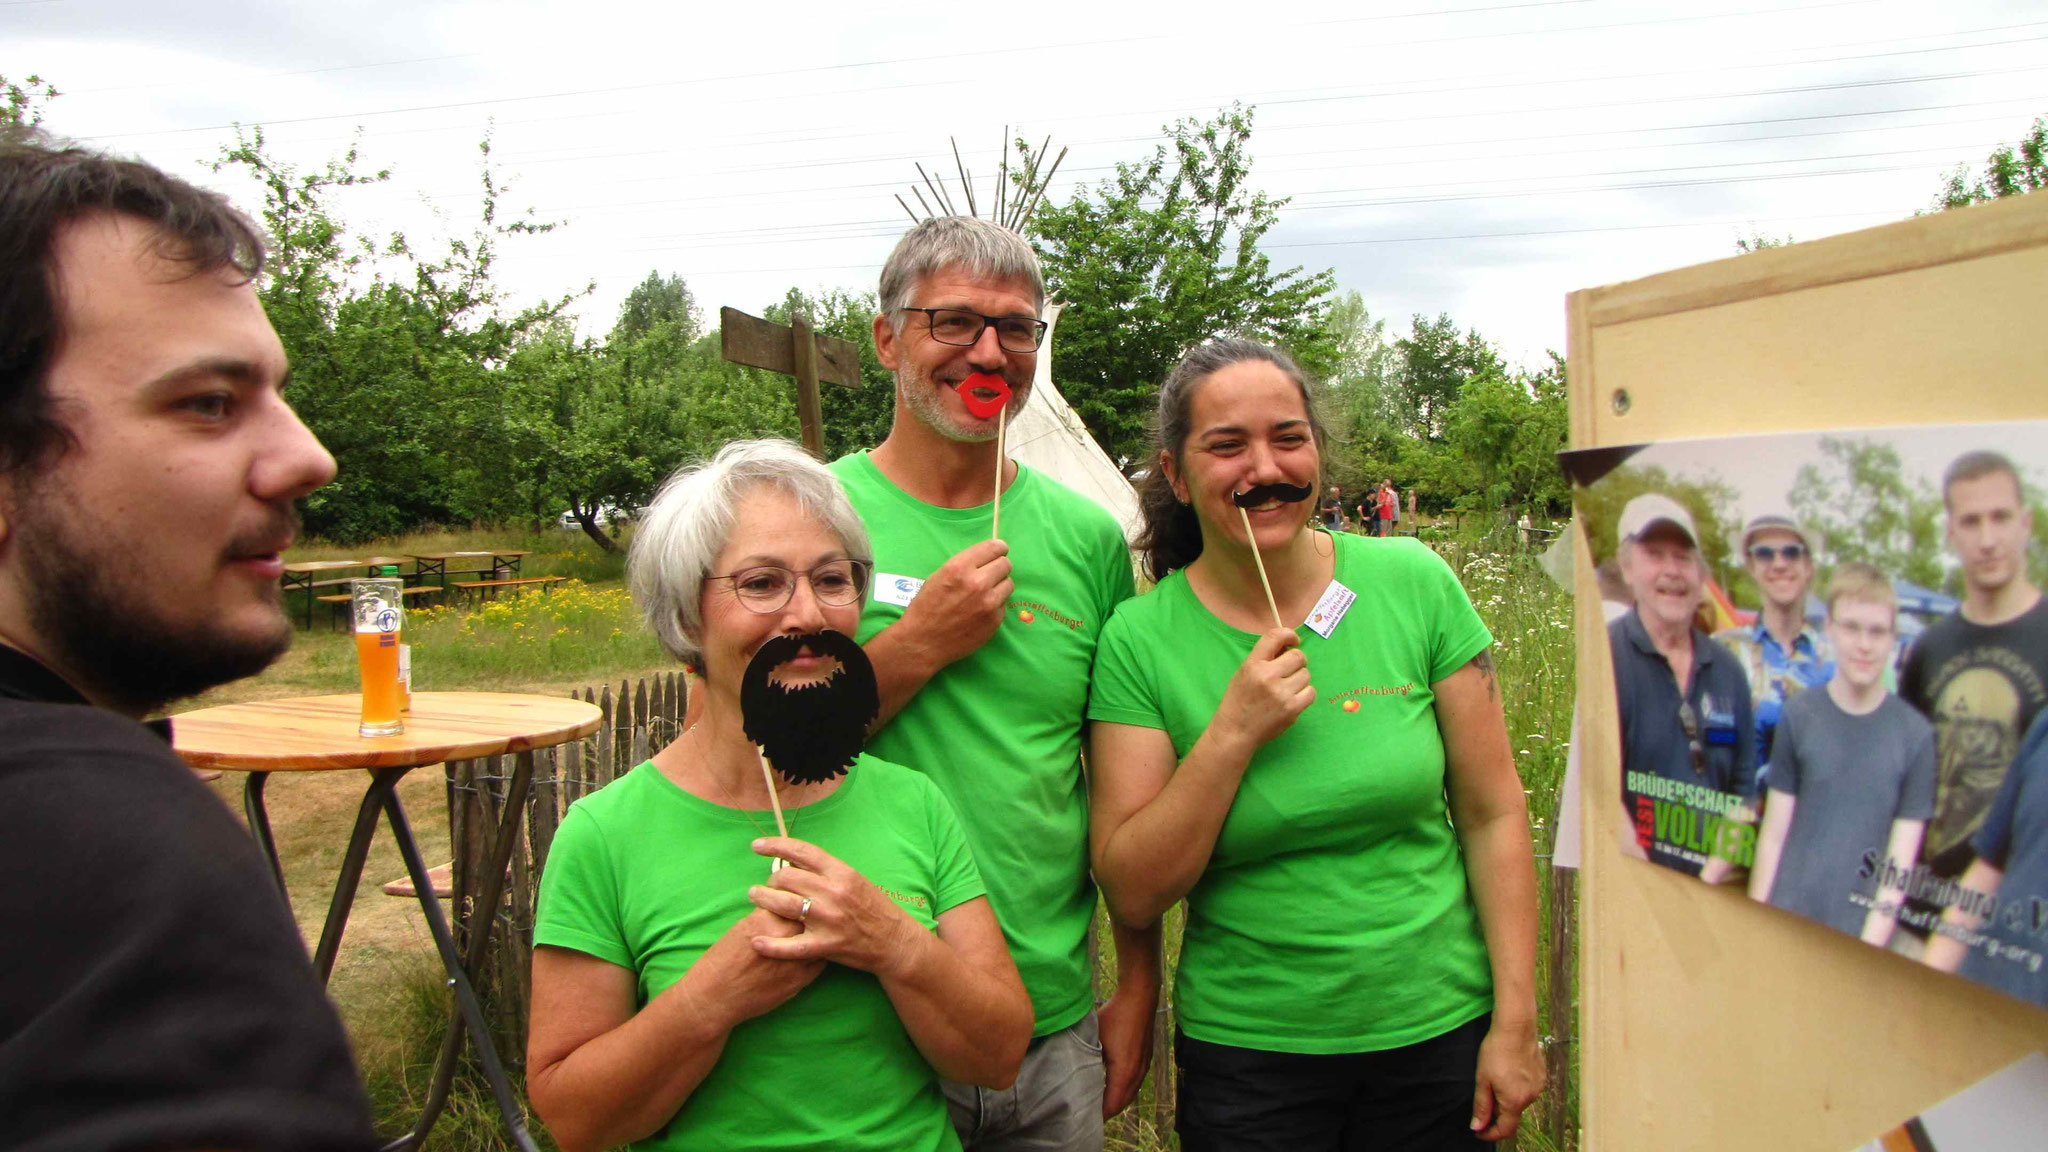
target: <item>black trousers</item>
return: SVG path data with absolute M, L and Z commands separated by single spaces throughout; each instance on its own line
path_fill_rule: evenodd
M 1239 1048 L 1176 1035 L 1175 1052 L 1179 1068 L 1177 1129 L 1183 1152 L 1467 1152 L 1493 1147 L 1470 1131 L 1478 1049 L 1490 1026 L 1490 1012 L 1432 1039 L 1385 1051 L 1331 1055 L 1308 1055 Z

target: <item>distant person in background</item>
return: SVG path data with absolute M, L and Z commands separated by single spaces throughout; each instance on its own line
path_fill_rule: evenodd
M 1705 570 L 1697 549 L 1698 535 L 1689 512 L 1674 499 L 1650 492 L 1633 498 L 1624 508 L 1618 526 L 1620 571 L 1632 594 L 1634 608 L 1608 627 L 1623 748 L 1623 802 L 1634 822 L 1636 799 L 1627 786 L 1627 773 L 1645 773 L 1746 798 L 1755 797 L 1755 727 L 1747 679 L 1735 659 L 1693 623 L 1704 594 Z M 1651 860 L 1697 876 L 1707 861 L 1655 841 L 1645 850 Z
M 1386 487 L 1389 500 L 1387 509 L 1390 535 L 1400 535 L 1400 522 L 1402 518 L 1400 494 L 1398 490 L 1394 488 L 1389 480 Z
M 1378 515 L 1378 502 L 1376 490 L 1368 486 L 1360 497 L 1355 509 L 1358 515 L 1357 525 L 1359 534 L 1370 536 L 1377 535 Z
M 1903 898 L 1903 877 L 1916 861 L 1926 822 L 1934 807 L 1935 734 L 1925 718 L 1883 687 L 1884 673 L 1896 634 L 1897 601 L 1890 579 L 1871 565 L 1851 561 L 1839 567 L 1827 589 L 1827 629 L 1838 663 L 1832 677 L 1817 690 L 1798 694 L 1785 704 L 1765 778 L 1766 798 L 1749 891 L 1750 897 L 1803 915 L 1882 947 L 1889 942 Z M 1871 852 L 1879 853 L 1876 868 L 1867 867 Z
M 1390 479 L 1382 482 L 1378 492 L 1379 510 L 1379 535 L 1386 536 L 1394 534 L 1398 513 L 1398 501 L 1393 490 Z
M 1925 861 L 1943 878 L 1958 876 L 1973 858 L 1969 838 L 1977 831 L 2013 760 L 2022 735 L 2048 702 L 2048 608 L 2026 573 L 2026 556 L 2033 523 L 2018 474 L 2006 457 L 1983 451 L 1964 454 L 1950 465 L 1942 481 L 1948 541 L 1962 568 L 1965 592 L 1960 610 L 1930 626 L 1910 648 L 1900 675 L 1899 694 L 1931 720 L 1937 733 L 1938 761 L 1935 813 L 1927 831 Z
M 1753 517 L 1745 527 L 1740 545 L 1745 563 L 1764 600 L 1753 623 L 1722 630 L 1712 637 L 1740 661 L 1749 680 L 1756 717 L 1759 763 L 1769 763 L 1773 735 L 1786 703 L 1804 690 L 1826 682 L 1833 672 L 1833 656 L 1827 636 L 1805 621 L 1806 605 L 1815 570 L 1813 550 L 1804 532 L 1787 516 L 1768 514 Z
M 1341 531 L 1344 527 L 1343 518 L 1343 508 L 1339 486 L 1332 483 L 1320 507 L 1321 518 L 1326 528 L 1333 532 Z

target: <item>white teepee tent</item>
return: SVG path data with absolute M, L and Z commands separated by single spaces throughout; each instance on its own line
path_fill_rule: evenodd
M 1136 491 L 1099 444 L 1094 441 L 1081 418 L 1066 401 L 1052 380 L 1052 336 L 1063 304 L 1048 301 L 1043 316 L 1049 327 L 1029 398 L 1006 429 L 1007 454 L 1019 463 L 1044 473 L 1102 505 L 1120 522 L 1127 540 L 1135 540 L 1142 522 Z

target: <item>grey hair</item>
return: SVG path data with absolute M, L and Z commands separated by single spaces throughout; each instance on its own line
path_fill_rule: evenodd
M 920 222 L 901 238 L 884 266 L 879 283 L 879 305 L 900 332 L 899 310 L 910 305 L 912 293 L 920 281 L 947 268 L 958 267 L 986 280 L 1027 282 L 1032 288 L 1035 310 L 1043 311 L 1044 283 L 1038 256 L 1019 234 L 994 223 L 974 217 L 938 216 Z
M 838 536 L 849 558 L 872 563 L 872 549 L 865 529 L 834 474 L 798 446 L 780 438 L 728 442 L 708 461 L 679 468 L 664 483 L 641 517 L 628 557 L 628 584 L 633 598 L 665 649 L 676 659 L 703 669 L 703 590 L 713 564 L 731 538 L 738 502 L 758 488 L 769 487 L 792 498 L 805 515 L 815 518 Z

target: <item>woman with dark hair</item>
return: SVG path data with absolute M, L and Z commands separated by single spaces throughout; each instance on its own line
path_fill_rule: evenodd
M 1091 692 L 1091 854 L 1113 916 L 1130 926 L 1148 925 L 1184 896 L 1190 904 L 1178 983 L 1181 1148 L 1188 1151 L 1261 1148 L 1470 1149 L 1509 1136 L 1544 1082 L 1533 1003 L 1536 891 L 1524 795 L 1510 751 L 1485 628 L 1449 568 L 1420 542 L 1326 533 L 1310 523 L 1312 504 L 1285 500 L 1285 486 L 1312 493 L 1321 485 L 1323 433 L 1303 376 L 1284 352 L 1230 339 L 1198 347 L 1170 374 L 1159 395 L 1157 463 L 1142 492 L 1145 551 L 1157 588 L 1121 605 L 1103 632 Z M 1241 506 L 1271 484 L 1283 493 Z
M 633 594 L 668 652 L 704 670 L 701 718 L 647 762 L 573 805 L 554 838 L 543 877 L 535 933 L 527 1085 L 534 1105 L 563 1149 L 615 1147 L 958 1151 L 938 1076 L 996 1088 L 1014 1081 L 1031 1033 L 1032 1010 L 949 802 L 922 774 L 860 754 L 843 774 L 789 770 L 799 748 L 780 756 L 775 731 L 761 736 L 775 770 L 774 798 L 741 702 L 757 652 L 787 653 L 775 693 L 798 698 L 845 676 L 872 563 L 867 534 L 832 474 L 796 446 L 779 440 L 730 443 L 710 463 L 671 476 L 640 521 L 628 567 Z M 814 729 L 834 709 L 818 706 L 796 734 Z M 791 838 L 775 837 L 778 801 Z

